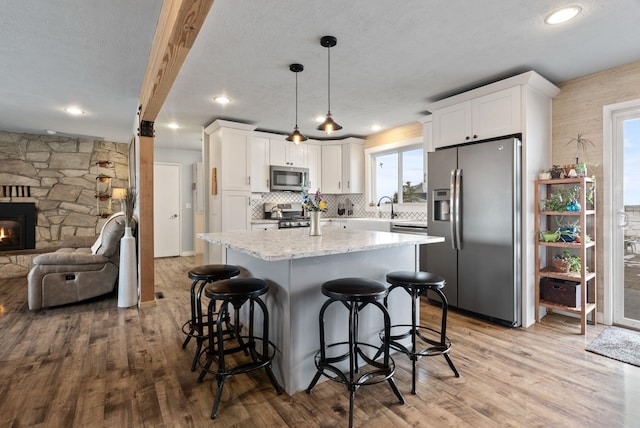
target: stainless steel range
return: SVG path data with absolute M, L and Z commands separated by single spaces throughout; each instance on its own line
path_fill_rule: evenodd
M 282 203 L 278 204 L 274 203 L 264 203 L 264 219 L 275 219 L 279 220 L 278 225 L 279 229 L 286 228 L 309 227 L 310 223 L 309 217 L 304 216 L 304 211 L 301 203 Z

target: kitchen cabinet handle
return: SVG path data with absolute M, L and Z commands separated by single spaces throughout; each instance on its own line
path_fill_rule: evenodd
M 479 138 L 478 137 L 478 135 L 474 134 L 473 137 L 475 139 Z
M 338 188 L 341 189 L 341 183 L 339 180 L 338 184 Z
M 347 189 L 350 189 L 350 181 L 348 181 L 347 184 Z
M 466 141 L 470 140 L 470 138 L 471 137 L 467 136 L 465 138 Z
M 248 181 L 248 185 L 251 185 L 251 180 L 250 176 L 248 176 L 248 180 L 246 181 Z

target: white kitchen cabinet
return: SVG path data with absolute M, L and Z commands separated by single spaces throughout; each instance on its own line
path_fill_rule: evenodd
M 309 188 L 312 190 L 321 189 L 322 183 L 321 184 L 322 170 L 322 149 L 321 145 L 308 142 L 307 147 L 307 166 L 309 170 Z
M 270 138 L 270 149 L 269 147 L 270 161 L 271 165 L 287 166 L 300 167 L 307 167 L 307 143 L 294 144 L 293 142 L 286 141 L 285 136 Z
M 242 191 L 225 191 L 220 195 L 221 201 L 221 221 L 222 231 L 246 231 L 250 229 L 251 216 L 250 203 L 250 193 Z
M 322 173 L 321 179 L 322 183 L 321 189 L 323 193 L 334 194 L 364 193 L 364 150 L 362 140 L 355 138 L 349 138 L 338 144 L 328 144 L 322 146 L 322 163 L 321 167 Z
M 346 219 L 331 218 L 329 219 L 322 219 L 321 222 L 321 227 L 323 228 L 327 228 L 344 229 L 347 227 L 347 223 Z
M 321 190 L 323 193 L 332 194 L 342 193 L 342 147 L 340 144 L 322 145 L 321 152 Z
M 251 189 L 251 179 L 250 174 L 252 167 L 252 136 L 253 126 L 222 120 L 217 120 L 205 128 L 203 134 L 204 145 L 206 199 L 205 208 L 205 232 L 250 231 L 251 209 L 250 205 Z M 224 263 L 224 255 L 219 246 L 210 244 L 206 248 L 204 257 L 207 263 Z
M 249 133 L 243 132 L 236 132 L 232 129 L 226 130 L 222 128 L 217 136 L 220 149 L 220 161 L 221 167 L 217 169 L 217 178 L 219 190 L 250 191 L 251 148 L 251 137 Z
M 263 230 L 276 230 L 280 227 L 278 227 L 278 223 L 262 223 L 258 224 L 253 224 L 251 225 L 251 229 L 252 231 Z
M 251 142 L 251 185 L 250 183 L 251 192 L 262 193 L 266 193 L 270 191 L 269 179 L 270 169 L 270 139 L 267 137 L 257 136 L 253 135 Z
M 347 138 L 342 146 L 342 186 L 343 188 L 342 193 L 364 193 L 364 149 L 362 140 L 354 138 Z
M 521 132 L 521 86 L 516 86 L 455 104 L 433 111 L 433 142 L 435 148 L 482 140 Z

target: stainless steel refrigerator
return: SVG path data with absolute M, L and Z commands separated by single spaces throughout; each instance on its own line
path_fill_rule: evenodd
M 521 325 L 521 146 L 519 138 L 511 137 L 440 149 L 428 154 L 428 188 L 429 210 L 428 227 L 429 235 L 445 236 L 445 242 L 423 246 L 421 258 L 421 269 L 438 274 L 446 279 L 445 294 L 451 306 L 499 323 L 515 327 Z

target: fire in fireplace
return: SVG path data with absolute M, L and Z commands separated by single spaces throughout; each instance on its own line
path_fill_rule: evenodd
M 35 249 L 35 236 L 36 212 L 35 203 L 9 202 L 11 203 L 0 203 L 0 252 L 30 249 Z

